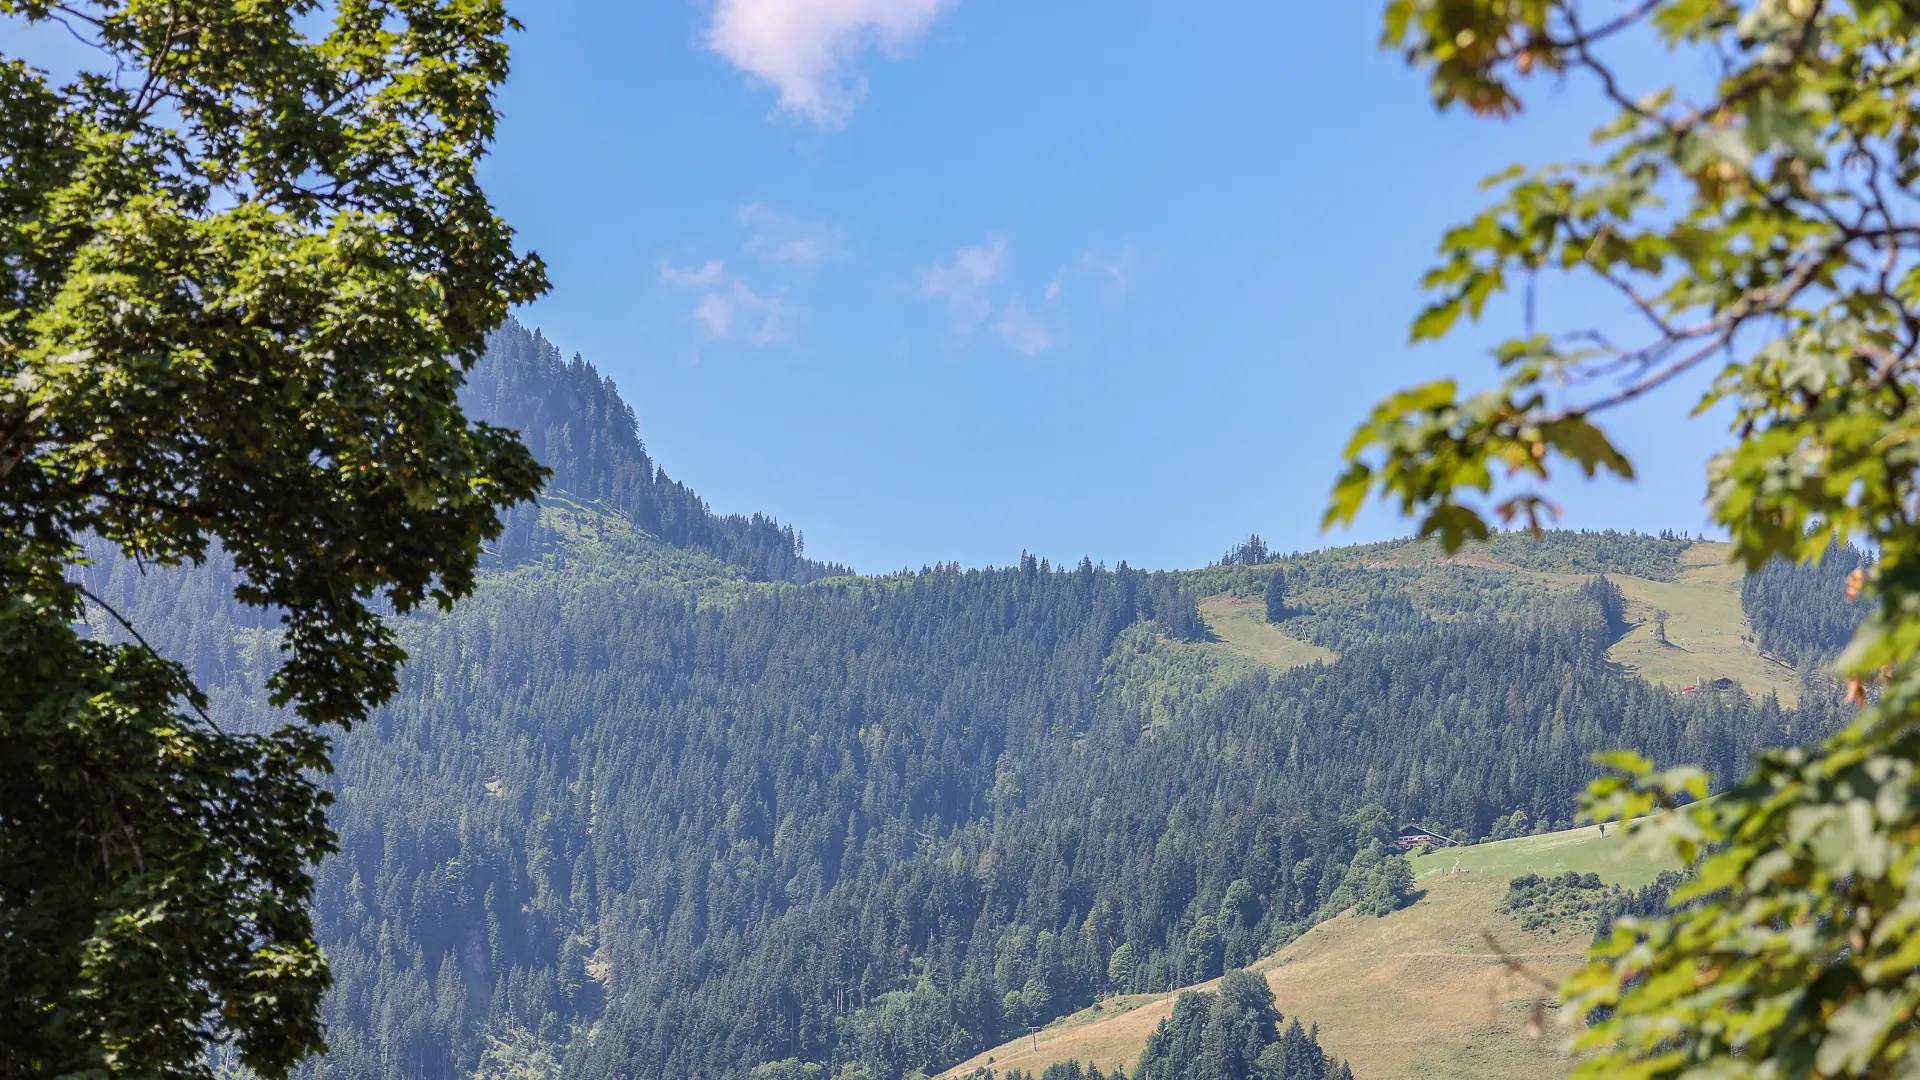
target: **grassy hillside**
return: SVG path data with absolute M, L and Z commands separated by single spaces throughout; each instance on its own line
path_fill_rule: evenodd
M 1567 1074 L 1553 1027 L 1541 1041 L 1523 1033 L 1528 1011 L 1581 962 L 1589 938 L 1584 928 L 1528 932 L 1497 910 L 1510 877 L 1523 873 L 1595 872 L 1610 884 L 1639 887 L 1670 867 L 1610 829 L 1604 840 L 1595 826 L 1440 852 L 1414 859 L 1423 894 L 1413 906 L 1383 918 L 1343 915 L 1320 925 L 1253 967 L 1266 975 L 1281 1012 L 1320 1026 L 1322 1044 L 1369 1080 L 1552 1080 Z M 1058 1021 L 1034 1035 L 1004 1044 L 957 1067 L 950 1075 L 962 1075 L 982 1066 L 1040 1071 L 1053 1062 L 1077 1060 L 1131 1069 L 1151 1031 L 1170 1013 L 1176 993 L 1117 997 Z
M 1201 613 L 1216 638 L 1215 649 L 1280 670 L 1334 657 L 1324 638 L 1332 627 L 1343 631 L 1367 619 L 1367 608 L 1384 593 L 1401 592 L 1423 613 L 1441 620 L 1517 613 L 1544 595 L 1573 589 L 1603 572 L 1619 586 L 1628 601 L 1629 630 L 1607 654 L 1627 672 L 1673 689 L 1725 677 L 1754 694 L 1777 693 L 1784 705 L 1796 704 L 1800 687 L 1795 669 L 1762 653 L 1741 604 L 1742 569 L 1728 562 L 1729 544 L 1603 534 L 1550 533 L 1539 542 L 1515 533 L 1446 557 L 1432 544 L 1405 541 L 1297 555 L 1261 567 L 1214 567 L 1188 575 L 1202 596 Z M 1273 565 L 1283 568 L 1298 585 L 1289 598 L 1297 613 L 1278 628 L 1266 622 L 1260 594 Z M 1665 643 L 1656 634 L 1656 612 L 1668 612 Z
M 1320 1040 L 1330 1053 L 1350 1060 L 1356 1075 L 1375 1080 L 1455 1078 L 1531 1080 L 1565 1075 L 1565 1067 L 1549 1038 L 1535 1041 L 1521 1033 L 1529 1007 L 1577 966 L 1587 944 L 1585 934 L 1526 932 L 1494 910 L 1504 893 L 1505 879 L 1453 874 L 1428 883 L 1425 896 L 1412 907 L 1383 918 L 1345 915 L 1323 924 L 1255 967 L 1266 975 L 1281 1012 L 1320 1026 Z M 1038 1071 L 1057 1061 L 1078 1060 L 1132 1069 L 1148 1036 L 1171 1012 L 1174 994 L 1125 998 L 1075 1014 L 1032 1036 L 1009 1043 L 960 1065 L 951 1075 L 962 1075 L 984 1065 Z M 1513 972 L 1501 957 L 1518 959 L 1526 971 Z
M 1338 655 L 1331 650 L 1302 640 L 1285 633 L 1267 621 L 1263 603 L 1220 594 L 1200 602 L 1198 611 L 1216 640 L 1205 645 L 1208 650 L 1281 670 L 1335 660 Z
M 1741 567 L 1726 562 L 1728 545 L 1721 543 L 1696 543 L 1682 555 L 1683 570 L 1678 579 L 1669 582 L 1622 576 L 1613 578 L 1629 601 L 1629 616 L 1637 623 L 1609 653 L 1610 658 L 1644 679 L 1677 688 L 1720 677 L 1732 678 L 1753 694 L 1777 693 L 1785 705 L 1797 702 L 1799 685 L 1796 673 L 1790 666 L 1762 656 L 1740 603 Z M 1666 645 L 1656 638 L 1654 616 L 1659 608 L 1669 612 Z
M 1661 871 L 1680 868 L 1666 858 L 1644 848 L 1641 843 L 1610 826 L 1603 838 L 1595 825 L 1580 828 L 1432 852 L 1412 859 L 1418 881 L 1468 874 L 1505 880 L 1528 872 L 1550 877 L 1567 872 L 1596 873 L 1607 883 L 1636 888 L 1652 881 Z
M 1573 547 L 1559 560 L 1544 557 L 1555 552 L 1553 543 L 1529 554 L 1524 537 L 1512 536 L 1493 549 L 1461 556 L 1484 568 L 1512 570 L 1554 590 L 1575 588 L 1597 572 L 1605 572 L 1626 595 L 1631 628 L 1607 654 L 1626 670 L 1646 680 L 1676 689 L 1723 677 L 1732 679 L 1752 694 L 1776 693 L 1787 706 L 1796 703 L 1800 684 L 1793 668 L 1762 655 L 1741 605 L 1742 568 L 1728 562 L 1730 547 L 1727 543 L 1699 541 L 1677 547 L 1659 559 L 1609 560 Z M 1668 613 L 1665 644 L 1657 637 L 1655 616 L 1662 609 Z

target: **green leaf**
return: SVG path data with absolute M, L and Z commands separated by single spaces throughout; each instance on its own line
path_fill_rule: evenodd
M 1438 535 L 1443 549 L 1449 553 L 1457 551 L 1469 540 L 1486 540 L 1490 535 L 1490 530 L 1479 514 L 1469 508 L 1454 503 L 1445 503 L 1432 508 L 1423 520 L 1418 535 L 1422 539 Z

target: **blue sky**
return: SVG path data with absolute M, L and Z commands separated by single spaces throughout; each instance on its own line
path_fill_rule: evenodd
M 1043 4 L 999 0 L 509 0 L 522 22 L 487 184 L 503 213 L 548 263 L 555 289 L 520 317 L 616 378 L 658 460 L 722 511 L 767 511 L 805 531 L 811 553 L 873 572 L 940 561 L 1007 564 L 1022 552 L 1157 567 L 1200 566 L 1252 530 L 1283 551 L 1403 534 L 1406 524 L 1380 511 L 1351 532 L 1322 535 L 1317 526 L 1340 446 L 1371 402 L 1400 386 L 1448 372 L 1486 378 L 1485 344 L 1518 327 L 1517 306 L 1445 345 L 1409 349 L 1405 330 L 1421 299 L 1415 284 L 1442 230 L 1479 205 L 1476 179 L 1504 164 L 1576 155 L 1596 119 L 1591 86 L 1550 87 L 1522 119 L 1504 124 L 1433 113 L 1423 81 L 1377 49 L 1378 5 L 1138 0 Z M 1569 482 L 1554 490 L 1574 527 L 1703 528 L 1701 463 L 1726 438 L 1721 424 L 1681 424 L 1699 387 L 1679 387 L 1614 424 L 1644 474 L 1639 487 Z M 1578 292 L 1548 284 L 1539 295 L 1543 327 L 1607 318 Z
M 1143 2 L 1035 4 L 996 0 L 679 0 L 641 4 L 525 2 L 490 189 L 526 242 L 548 259 L 555 290 L 522 317 L 618 379 L 658 460 L 723 510 L 767 510 L 805 530 L 811 553 L 875 571 L 947 560 L 1005 564 L 1022 552 L 1158 567 L 1202 565 L 1251 530 L 1283 550 L 1401 534 L 1406 525 L 1383 511 L 1350 533 L 1322 536 L 1317 523 L 1341 444 L 1372 400 L 1397 387 L 1452 370 L 1484 377 L 1484 345 L 1519 316 L 1503 309 L 1480 334 L 1413 350 L 1405 342 L 1421 273 L 1442 230 L 1478 205 L 1477 178 L 1508 162 L 1577 154 L 1596 114 L 1585 86 L 1551 91 L 1518 123 L 1435 115 L 1423 82 L 1377 48 L 1376 5 Z M 1644 474 L 1638 489 L 1570 481 L 1554 491 L 1573 526 L 1701 529 L 1702 461 L 1725 438 L 1719 424 L 1681 424 L 1694 393 L 1684 387 L 1615 422 Z M 1542 323 L 1588 317 L 1574 293 L 1543 288 Z

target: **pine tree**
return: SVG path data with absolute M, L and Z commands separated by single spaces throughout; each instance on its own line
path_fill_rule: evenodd
M 1265 590 L 1265 611 L 1268 622 L 1275 623 L 1283 621 L 1287 616 L 1286 598 L 1287 592 L 1287 582 L 1285 572 L 1282 568 L 1275 568 L 1269 576 Z

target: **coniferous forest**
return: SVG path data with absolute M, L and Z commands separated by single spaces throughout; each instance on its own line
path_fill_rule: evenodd
M 1113 993 L 1171 990 L 1236 971 L 1345 907 L 1382 914 L 1407 901 L 1404 861 L 1384 847 L 1407 821 L 1476 839 L 1512 820 L 1570 825 L 1597 751 L 1629 747 L 1663 763 L 1700 763 L 1719 779 L 1743 774 L 1755 750 L 1825 735 L 1847 710 L 1811 688 L 1796 709 L 1750 694 L 1679 695 L 1628 677 L 1605 657 L 1626 627 L 1622 597 L 1606 574 L 1672 575 L 1685 538 L 1566 534 L 1495 542 L 1503 564 L 1564 570 L 1581 584 L 1555 593 L 1513 573 L 1467 565 L 1411 570 L 1367 549 L 1282 556 L 1254 540 L 1209 569 L 1176 574 L 1023 556 L 1014 566 L 863 577 L 808 555 L 796 530 L 761 516 L 721 515 L 654 463 L 613 383 L 524 328 L 507 326 L 469 380 L 468 407 L 480 419 L 519 430 L 554 475 L 542 504 L 512 513 L 478 592 L 452 612 L 404 620 L 405 684 L 399 697 L 337 743 L 334 818 L 341 849 L 320 867 L 315 909 L 336 982 L 325 1009 L 330 1053 L 302 1067 L 313 1080 L 453 1080 L 470 1077 L 891 1079 L 936 1072 Z M 273 661 L 273 618 L 235 608 L 219 562 L 171 575 L 101 558 L 87 582 L 161 650 L 189 662 L 220 715 L 241 726 L 270 720 L 262 686 Z M 1347 1077 L 1317 1046 L 1310 1015 L 1280 1018 L 1258 978 L 1229 976 L 1214 997 L 1183 997 L 1134 1077 Z M 1852 625 L 1829 564 L 1819 571 L 1778 565 L 1752 581 L 1741 598 L 1766 647 L 1791 657 L 1830 651 Z M 1337 659 L 1281 670 L 1232 668 L 1215 659 L 1197 600 L 1237 592 L 1296 637 L 1336 651 Z
M 1871 564 L 1868 556 L 1852 546 L 1833 545 L 1819 564 L 1801 567 L 1776 560 L 1742 582 L 1742 601 L 1763 647 L 1805 667 L 1833 658 L 1847 643 L 1862 618 L 1862 608 L 1849 597 L 1848 577 Z

